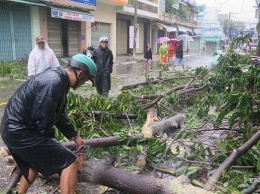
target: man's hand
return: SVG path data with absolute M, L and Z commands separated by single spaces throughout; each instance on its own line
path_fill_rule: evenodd
M 84 145 L 85 141 L 78 135 L 74 137 L 74 141 L 76 144 L 77 148 L 78 148 L 82 145 Z

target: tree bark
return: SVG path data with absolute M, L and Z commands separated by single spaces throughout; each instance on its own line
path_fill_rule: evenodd
M 257 144 L 260 139 L 260 130 L 257 131 L 251 138 L 240 147 L 236 149 L 234 149 L 232 153 L 218 168 L 214 173 L 203 186 L 203 188 L 207 190 L 211 190 L 220 178 L 222 174 L 222 171 L 228 168 L 241 156 L 245 153 L 252 147 L 256 144 Z
M 255 191 L 256 191 L 258 184 L 259 186 L 260 179 L 260 175 L 256 178 L 256 182 L 255 180 L 252 185 L 248 188 L 241 191 L 241 193 L 248 194 L 250 194 L 254 192 Z
M 93 165 L 88 164 L 85 168 L 83 177 L 85 181 L 91 182 L 97 184 L 103 185 L 109 187 L 128 193 L 133 194 L 178 194 L 185 193 L 202 194 L 206 194 L 212 193 L 199 188 L 195 187 L 190 184 L 190 180 L 186 177 L 182 176 L 172 180 L 162 179 L 158 179 L 150 176 L 146 176 L 125 171 L 116 168 L 111 165 L 111 163 L 98 163 Z
M 144 146 L 144 148 L 143 152 L 139 155 L 136 165 L 141 168 L 144 168 L 146 165 L 146 161 L 149 148 L 146 146 Z
M 175 128 L 179 128 L 184 121 L 185 119 L 185 115 L 181 114 L 178 114 L 178 115 L 171 117 L 167 119 L 165 119 L 153 124 L 145 127 L 146 128 L 143 128 L 142 132 L 145 138 L 150 138 L 157 134 L 160 135 L 162 135 L 164 131 L 173 127 Z
M 111 137 L 95 138 L 91 139 L 87 139 L 86 138 L 84 146 L 97 147 L 103 147 L 114 146 L 122 144 L 124 144 L 124 142 L 120 142 L 117 137 L 113 136 L 109 136 Z M 63 142 L 62 144 L 66 147 L 70 149 L 71 149 L 77 146 L 76 145 L 74 141 L 71 141 L 67 142 Z M 10 155 L 10 153 L 6 145 L 2 145 L 4 146 L 1 149 L 1 156 L 6 156 Z
M 160 83 L 170 81 L 174 79 L 181 79 L 190 78 L 194 78 L 190 76 L 186 76 L 188 77 L 176 77 L 170 78 L 159 80 L 154 80 L 149 82 L 147 81 L 140 82 L 132 84 L 125 85 L 117 87 L 119 88 L 117 89 L 124 90 L 135 88 L 142 85 L 146 85 Z
M 150 137 L 151 135 L 149 129 L 148 131 L 148 126 L 149 126 L 159 121 L 158 116 L 157 118 L 158 114 L 158 110 L 154 107 L 153 107 L 149 108 L 149 109 L 147 113 L 147 118 L 145 123 L 143 127 L 142 128 L 142 133 L 144 136 L 145 137 Z
M 15 168 L 12 173 L 7 184 L 4 188 L 0 193 L 3 194 L 11 194 L 11 189 L 17 184 L 20 179 L 22 175 L 21 172 L 18 167 L 15 167 Z

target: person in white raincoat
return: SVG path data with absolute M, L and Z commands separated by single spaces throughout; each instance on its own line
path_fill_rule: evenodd
M 43 36 L 39 36 L 37 37 L 36 38 L 36 43 L 35 47 L 31 52 L 29 56 L 28 65 L 28 76 L 31 77 L 41 73 L 42 72 L 46 69 L 50 67 L 52 67 L 52 68 L 60 66 L 60 64 L 52 49 L 50 49 L 48 45 Z

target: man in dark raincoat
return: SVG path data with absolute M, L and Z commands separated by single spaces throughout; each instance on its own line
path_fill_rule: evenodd
M 110 88 L 111 88 L 111 75 L 113 68 L 113 56 L 112 52 L 108 47 L 108 38 L 105 36 L 104 36 L 100 38 L 99 43 L 100 41 L 100 46 L 96 49 L 95 49 L 93 53 L 92 58 L 95 63 L 97 67 L 97 74 L 95 79 L 95 83 L 96 89 L 99 95 L 101 95 L 105 97 L 108 97 Z
M 54 126 L 56 126 L 63 135 L 69 139 L 73 139 L 78 147 L 84 144 L 84 142 L 77 133 L 65 112 L 66 100 L 66 96 L 70 88 L 76 89 L 87 81 L 93 79 L 96 73 L 96 67 L 93 61 L 83 54 L 77 54 L 70 59 L 68 65 L 65 69 L 63 67 L 51 68 L 33 77 L 23 84 L 13 95 L 7 104 L 1 124 L 1 136 L 22 173 L 22 177 L 18 193 L 25 193 L 37 177 L 38 172 L 47 177 L 57 173 L 61 175 L 60 184 L 61 194 L 73 194 L 76 190 L 78 162 L 77 156 L 57 141 L 54 137 Z

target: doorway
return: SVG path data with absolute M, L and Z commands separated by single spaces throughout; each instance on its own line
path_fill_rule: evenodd
M 63 20 L 62 18 L 61 22 L 62 32 L 62 49 L 63 53 L 62 54 L 63 57 L 67 57 L 69 56 L 68 41 L 68 20 Z

